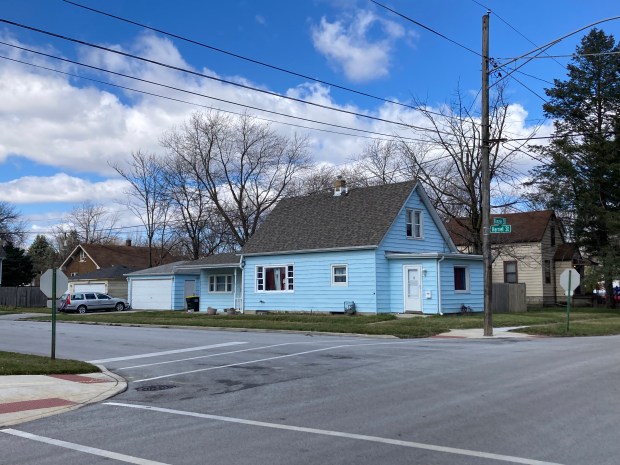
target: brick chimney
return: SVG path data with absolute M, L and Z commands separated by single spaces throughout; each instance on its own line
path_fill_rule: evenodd
M 334 196 L 342 196 L 347 194 L 348 193 L 348 189 L 346 186 L 346 181 L 339 175 L 335 181 L 334 182 Z

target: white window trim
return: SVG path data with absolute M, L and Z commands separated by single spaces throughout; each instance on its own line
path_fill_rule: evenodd
M 331 285 L 337 287 L 347 287 L 349 282 L 348 273 L 348 265 L 346 264 L 332 264 L 331 267 Z M 345 278 L 345 282 L 336 282 L 335 279 L 335 269 L 338 268 L 344 268 L 345 270 L 344 276 Z M 340 275 L 338 276 L 342 276 L 344 275 Z
M 216 275 L 209 275 L 208 292 L 212 294 L 231 294 L 233 287 L 233 276 L 226 274 L 220 274 Z M 226 290 L 223 291 L 211 290 L 216 288 L 217 283 L 216 280 L 217 277 L 225 277 L 225 288 L 228 288 L 228 282 L 230 279 L 230 291 Z
M 407 208 L 405 211 L 405 231 L 407 239 L 416 240 L 420 240 L 424 239 L 424 217 L 422 209 Z M 415 213 L 419 213 L 420 236 L 415 236 Z M 406 230 L 408 224 L 411 224 L 411 230 L 412 234 L 408 236 Z M 411 218 L 411 223 L 409 223 L 408 218 L 407 218 L 410 214 Z
M 453 269 L 455 270 L 457 268 L 461 268 L 465 269 L 465 281 L 466 289 L 462 290 L 460 290 L 454 289 L 455 293 L 459 293 L 462 294 L 467 293 L 471 293 L 470 282 L 470 267 L 466 265 L 454 265 Z
M 85 262 L 86 260 L 86 253 L 82 250 L 80 250 L 79 257 L 79 261 L 81 262 Z
M 260 265 L 256 265 L 255 270 L 255 292 L 260 293 L 294 293 L 295 273 L 295 268 L 293 263 L 288 263 L 286 264 L 276 264 Z M 265 270 L 272 268 L 283 268 L 286 270 L 285 285 L 285 289 L 279 290 L 265 290 L 266 279 L 266 275 Z M 263 277 L 261 278 L 263 281 L 263 289 L 259 289 L 258 282 L 258 269 L 262 267 L 263 273 Z M 293 289 L 290 289 L 289 267 L 293 268 L 292 269 L 292 281 Z

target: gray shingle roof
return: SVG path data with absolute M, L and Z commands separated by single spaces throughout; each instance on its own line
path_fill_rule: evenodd
M 77 276 L 71 278 L 72 281 L 76 280 L 89 279 L 119 279 L 124 278 L 124 275 L 137 270 L 137 268 L 129 267 L 122 265 L 118 265 L 116 266 L 100 269 L 87 273 L 81 274 Z
M 416 184 L 413 180 L 412 181 L 362 188 L 351 188 L 346 196 L 334 196 L 332 192 L 282 199 L 252 237 L 241 250 L 241 254 L 277 253 L 310 250 L 337 249 L 378 246 Z
M 166 264 L 155 267 L 138 270 L 127 274 L 127 276 L 133 276 L 140 275 L 138 276 L 146 275 L 168 275 L 175 274 L 179 266 L 187 263 L 191 263 L 191 261 L 178 261 Z
M 178 267 L 181 268 L 188 269 L 195 268 L 225 266 L 240 266 L 240 256 L 235 253 L 221 253 L 195 260 L 187 261 Z

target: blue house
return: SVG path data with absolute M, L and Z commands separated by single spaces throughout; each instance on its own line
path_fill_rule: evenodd
M 412 182 L 348 189 L 344 180 L 338 179 L 332 192 L 282 199 L 257 231 L 236 256 L 228 254 L 207 258 L 207 263 L 196 263 L 191 266 L 200 270 L 200 309 L 233 307 L 243 312 L 274 311 L 338 312 L 354 307 L 360 313 L 411 313 L 438 314 L 460 312 L 463 304 L 478 312 L 483 310 L 483 274 L 482 257 L 459 253 L 421 185 Z

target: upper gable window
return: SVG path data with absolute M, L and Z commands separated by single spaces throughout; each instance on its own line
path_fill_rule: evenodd
M 421 239 L 423 237 L 422 210 L 407 209 L 405 214 L 406 216 L 406 236 L 409 238 Z
M 86 255 L 84 251 L 82 250 L 81 249 L 79 256 L 79 261 L 81 262 L 85 262 L 86 260 Z
M 550 229 L 550 238 L 551 246 L 555 246 L 556 242 L 556 238 L 555 225 L 553 224 L 551 224 Z

